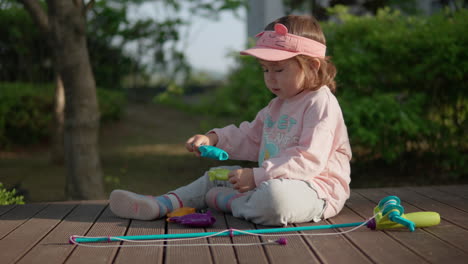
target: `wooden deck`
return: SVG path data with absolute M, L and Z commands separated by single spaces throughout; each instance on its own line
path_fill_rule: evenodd
M 405 188 L 363 189 L 353 190 L 351 198 L 342 212 L 337 216 L 319 224 L 329 224 L 361 222 L 372 216 L 372 209 L 380 199 L 388 195 L 395 195 L 400 197 L 406 212 L 425 211 L 435 211 L 440 213 L 442 220 L 439 226 L 418 229 L 414 232 L 399 230 L 373 231 L 364 227 L 344 235 L 322 236 L 300 236 L 288 237 L 288 245 L 262 245 L 210 247 L 206 246 L 91 248 L 82 246 L 70 245 L 67 239 L 72 235 L 101 236 L 114 236 L 212 231 L 223 230 L 229 227 L 240 229 L 264 228 L 230 216 L 216 213 L 217 223 L 209 229 L 183 227 L 177 224 L 167 224 L 164 220 L 152 221 L 132 221 L 115 217 L 109 210 L 106 201 L 96 201 L 32 204 L 17 206 L 0 206 L 0 263 L 182 263 L 278 263 L 282 264 L 307 263 L 468 263 L 468 185 L 452 186 Z M 190 242 L 174 241 L 167 244 L 208 243 L 258 243 L 264 239 L 252 236 L 236 236 L 232 238 L 226 237 L 217 237 Z M 304 231 L 304 233 L 321 233 L 335 230 Z M 118 245 L 119 242 L 94 244 L 96 245 Z M 125 241 L 121 245 L 129 245 Z

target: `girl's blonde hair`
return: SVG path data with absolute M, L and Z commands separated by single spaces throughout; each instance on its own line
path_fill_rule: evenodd
M 296 58 L 305 74 L 304 89 L 316 90 L 317 89 L 324 85 L 328 86 L 332 92 L 336 92 L 336 84 L 334 79 L 336 75 L 336 68 L 328 56 L 324 58 L 313 58 L 303 55 L 299 55 L 293 58 Z M 278 23 L 285 25 L 288 29 L 288 33 L 311 39 L 326 45 L 325 37 L 321 28 L 317 20 L 311 16 L 305 16 L 289 15 L 280 18 L 272 22 L 265 27 L 265 31 L 274 31 L 274 25 Z M 318 70 L 310 66 L 313 65 L 312 59 L 318 59 L 320 62 L 320 66 Z

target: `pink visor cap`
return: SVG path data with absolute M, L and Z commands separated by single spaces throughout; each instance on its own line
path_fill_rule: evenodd
M 256 45 L 254 47 L 240 52 L 241 55 L 250 55 L 265 61 L 280 61 L 288 59 L 298 55 L 305 55 L 313 57 L 325 58 L 326 46 L 321 43 L 311 39 L 288 33 L 287 27 L 282 24 L 278 23 L 274 27 L 274 31 L 264 31 L 256 35 L 257 39 Z

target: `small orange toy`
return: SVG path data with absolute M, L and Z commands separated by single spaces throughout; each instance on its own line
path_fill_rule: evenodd
M 179 208 L 171 212 L 166 215 L 167 217 L 167 221 L 170 222 L 172 222 L 168 220 L 172 217 L 181 216 L 182 216 L 195 213 L 196 211 L 196 209 L 195 208 L 187 207 L 181 207 L 183 208 Z

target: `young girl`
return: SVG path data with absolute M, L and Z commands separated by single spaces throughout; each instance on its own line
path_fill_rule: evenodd
M 159 218 L 179 207 L 212 208 L 231 213 L 235 216 L 244 218 L 258 224 L 282 226 L 292 223 L 316 221 L 334 216 L 340 212 L 349 196 L 351 150 L 346 128 L 340 107 L 334 95 L 336 69 L 325 55 L 325 39 L 317 20 L 308 16 L 285 16 L 271 23 L 258 35 L 256 46 L 240 53 L 256 57 L 264 70 L 264 80 L 267 87 L 276 97 L 265 108 L 260 111 L 252 122 L 242 122 L 239 127 L 232 125 L 210 131 L 204 135 L 195 135 L 186 142 L 186 149 L 200 157 L 198 147 L 202 145 L 216 146 L 227 151 L 232 159 L 258 161 L 259 166 L 255 168 L 223 167 L 230 169 L 228 181 L 210 181 L 207 173 L 192 183 L 167 194 L 157 197 L 145 196 L 121 190 L 114 190 L 110 196 L 110 208 L 119 217 L 147 220 Z

